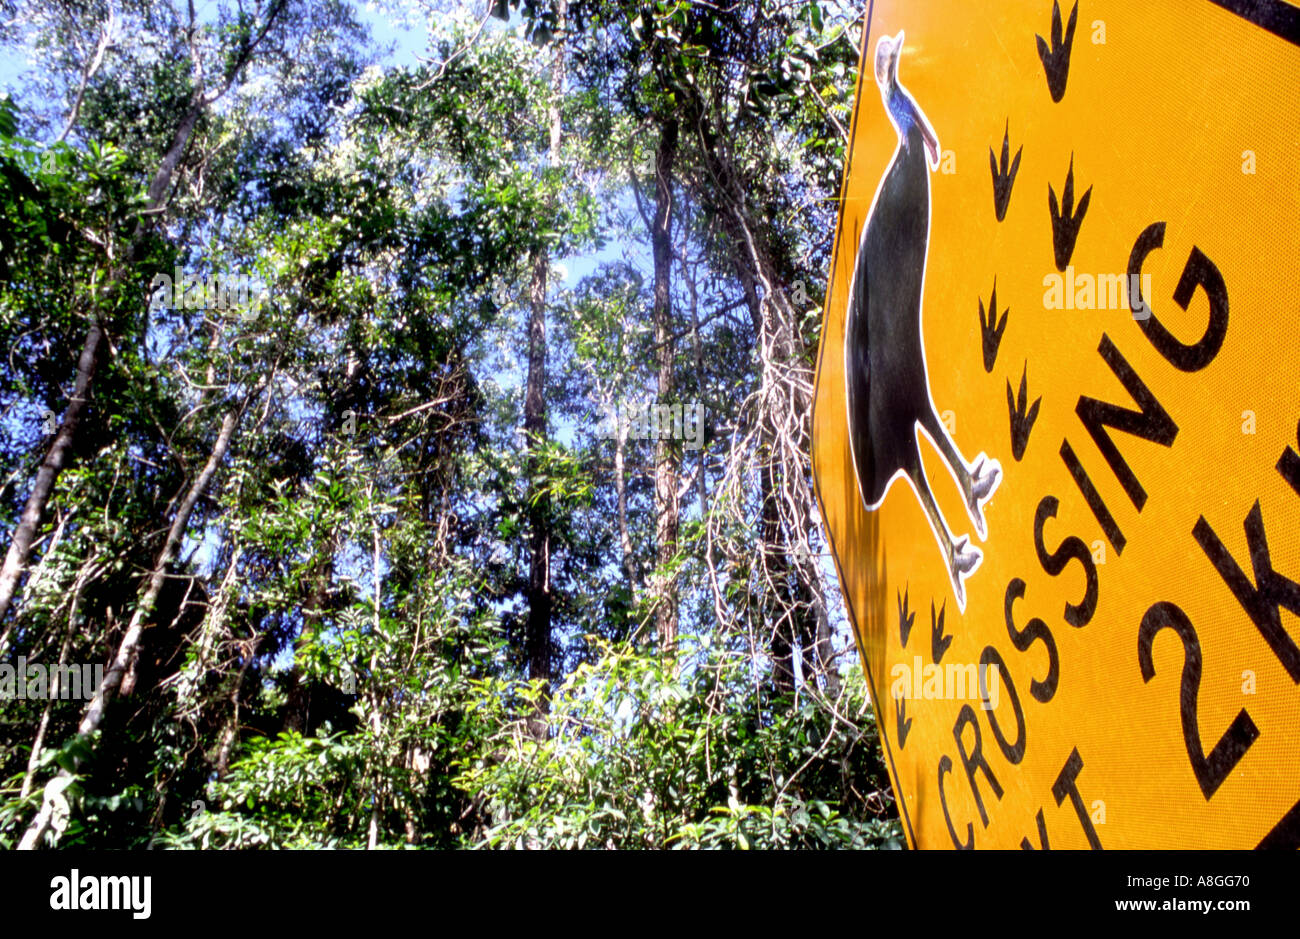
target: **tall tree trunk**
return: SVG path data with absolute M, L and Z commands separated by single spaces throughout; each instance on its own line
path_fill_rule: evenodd
M 789 564 L 781 528 L 777 486 L 774 476 L 769 446 L 760 446 L 759 467 L 761 509 L 760 526 L 760 557 L 762 588 L 767 597 L 763 604 L 764 617 L 771 632 L 769 641 L 773 663 L 773 682 L 778 695 L 792 695 L 796 688 L 794 665 L 794 611 L 788 595 Z
M 707 519 L 709 508 L 707 485 L 707 448 L 703 447 L 704 427 L 704 404 L 705 400 L 704 377 L 705 373 L 700 332 L 701 326 L 698 307 L 698 294 L 696 274 L 683 252 L 681 258 L 683 277 L 688 291 L 690 315 L 690 332 L 696 376 L 696 402 L 700 423 L 697 430 L 700 435 L 698 457 L 698 493 L 701 519 Z M 712 564 L 711 542 L 706 549 L 710 555 L 708 563 Z M 685 409 L 683 419 L 685 429 Z
M 657 366 L 657 407 L 659 416 L 674 402 L 674 343 L 671 300 L 673 193 L 673 172 L 678 142 L 678 123 L 675 117 L 664 121 L 655 163 L 655 210 L 651 235 L 654 270 L 653 313 Z M 656 575 L 655 598 L 656 629 L 662 653 L 671 655 L 675 651 L 677 636 L 677 596 L 671 566 L 677 552 L 679 513 L 677 489 L 680 457 L 679 441 L 667 439 L 671 428 L 664 428 L 661 420 L 654 423 L 658 430 L 655 454 Z
M 615 419 L 614 481 L 617 503 L 617 521 L 624 579 L 628 590 L 630 602 L 635 606 L 639 601 L 639 588 L 636 567 L 636 560 L 631 542 L 627 510 L 626 469 L 625 464 L 628 427 L 622 416 L 616 410 Z
M 536 492 L 542 467 L 536 451 L 545 444 L 547 412 L 545 399 L 546 341 L 545 300 L 549 259 L 544 249 L 534 255 L 528 327 L 528 371 L 525 398 L 526 471 L 529 479 L 529 497 L 528 504 L 530 561 L 525 649 L 529 679 L 549 683 L 551 676 L 550 656 L 552 601 L 550 589 L 550 541 L 548 499 Z M 542 740 L 546 734 L 546 722 L 540 713 L 532 720 L 531 731 Z M 538 707 L 544 713 L 544 699 Z
M 758 560 L 764 598 L 761 608 L 764 619 L 770 631 L 768 641 L 773 667 L 773 681 L 777 695 L 792 695 L 795 689 L 793 657 L 793 634 L 786 604 L 782 595 L 786 562 L 785 549 L 781 535 L 780 514 L 772 468 L 772 436 L 765 415 L 760 414 L 758 457 L 760 514 L 758 526 L 759 542 Z M 755 334 L 761 344 L 764 333 L 764 315 L 754 272 L 743 256 L 736 256 L 735 263 Z
M 380 820 L 384 810 L 386 790 L 384 768 L 377 764 L 372 767 L 370 777 L 371 813 L 368 827 L 367 850 L 375 850 L 378 846 Z M 372 515 L 372 547 L 373 631 L 376 636 L 382 635 L 382 579 L 381 575 L 382 541 L 377 517 Z M 382 754 L 385 750 L 383 720 L 386 696 L 372 679 L 363 693 L 367 699 L 373 752 Z M 378 672 L 378 649 L 372 652 L 369 667 L 371 677 Z M 374 501 L 373 483 L 366 499 L 371 505 Z
M 32 488 L 0 570 L 0 621 L 4 618 L 12 602 L 23 570 L 29 561 L 33 544 L 56 480 L 70 453 L 85 408 L 104 333 L 96 320 L 90 328 L 78 362 L 75 385 L 68 409 L 51 445 L 39 468 Z M 0 659 L 5 655 L 14 625 L 12 619 L 0 634 Z
M 92 310 L 92 321 L 79 358 L 73 392 L 63 419 L 40 467 L 0 570 L 0 622 L 4 619 L 11 605 L 23 572 L 29 562 L 33 543 L 46 510 L 53 487 L 74 446 L 77 431 L 84 414 L 105 334 L 96 310 Z M 152 218 L 167 196 L 175 170 L 188 144 L 202 110 L 201 98 L 196 94 L 187 112 L 181 121 L 149 187 L 146 210 L 137 224 L 120 265 L 109 279 L 105 290 L 110 296 L 119 289 L 124 273 L 130 267 L 143 244 L 147 229 L 146 218 Z M 14 623 L 10 622 L 0 634 L 0 658 L 6 653 Z
M 116 695 L 124 676 L 139 654 L 142 635 L 185 536 L 194 507 L 205 492 L 229 448 L 232 436 L 241 412 L 237 409 L 228 412 L 224 418 L 216 441 L 205 465 L 193 482 L 177 510 L 144 592 L 137 606 L 115 656 L 88 706 L 78 727 L 77 736 L 86 741 L 100 727 L 107 706 Z M 57 803 L 48 794 L 51 790 L 47 786 L 47 794 L 41 809 L 20 841 L 19 850 L 30 850 L 38 847 L 52 823 Z M 63 779 L 71 778 L 68 770 L 64 769 L 57 776 Z
M 828 698 L 833 701 L 838 701 L 842 689 L 834 654 L 830 621 L 823 587 L 820 580 L 820 572 L 816 572 L 817 581 L 812 590 L 814 607 L 816 612 L 816 644 L 819 667 L 824 677 L 824 690 Z
M 548 732 L 546 719 L 551 675 L 551 641 L 553 598 L 551 593 L 550 556 L 549 500 L 536 492 L 542 465 L 536 451 L 546 442 L 547 411 L 545 397 L 546 375 L 546 298 L 550 258 L 546 246 L 539 246 L 533 253 L 528 330 L 528 370 L 525 394 L 524 425 L 528 455 L 525 462 L 529 485 L 530 562 L 525 650 L 529 679 L 543 682 L 543 695 L 530 719 L 530 731 L 537 740 L 544 740 Z M 565 85 L 566 0 L 561 0 L 557 6 L 557 25 L 551 81 L 548 164 L 553 167 L 559 165 L 561 137 L 561 103 Z
M 91 310 L 92 321 L 79 360 L 73 394 L 63 420 L 38 473 L 0 570 L 0 623 L 10 609 L 22 573 L 30 559 L 31 548 L 56 480 L 73 447 L 95 372 L 104 332 L 97 310 Z M 110 300 L 142 249 L 149 226 L 160 220 L 175 172 L 188 146 L 202 114 L 228 91 L 288 4 L 281 0 L 268 4 L 265 16 L 257 31 L 249 36 L 227 63 L 222 87 L 209 94 L 201 85 L 195 90 L 149 185 L 145 206 L 122 256 L 106 282 L 106 292 Z M 0 659 L 5 655 L 13 626 L 12 621 L 0 634 Z M 193 4 L 190 9 L 190 30 L 195 29 Z

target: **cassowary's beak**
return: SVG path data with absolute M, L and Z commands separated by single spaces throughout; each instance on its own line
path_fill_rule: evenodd
M 876 49 L 875 66 L 875 76 L 878 84 L 883 89 L 897 82 L 897 67 L 904 37 L 904 33 L 901 29 L 896 37 L 882 36 L 878 41 Z

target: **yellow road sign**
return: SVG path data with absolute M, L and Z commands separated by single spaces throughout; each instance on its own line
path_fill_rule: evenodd
M 1300 9 L 1278 0 L 1189 0 L 969 3 L 876 0 L 870 7 L 817 375 L 813 465 L 825 522 L 872 691 L 907 837 L 915 847 L 1143 848 L 1300 846 Z

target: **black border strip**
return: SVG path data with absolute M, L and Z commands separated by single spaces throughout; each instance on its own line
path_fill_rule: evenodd
M 1210 0 L 1211 3 L 1263 29 L 1300 48 L 1300 7 L 1293 6 L 1280 0 Z

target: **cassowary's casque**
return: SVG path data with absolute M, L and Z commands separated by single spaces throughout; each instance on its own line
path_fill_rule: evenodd
M 898 81 L 898 63 L 904 36 L 901 30 L 896 37 L 883 36 L 876 46 L 875 75 L 888 114 L 899 136 L 899 145 L 876 192 L 861 239 L 849 295 L 845 341 L 846 390 L 849 437 L 861 498 L 868 512 L 878 508 L 896 477 L 904 476 L 914 488 L 942 549 L 960 609 L 965 609 L 964 579 L 978 567 L 983 555 L 963 537 L 955 540 L 934 500 L 920 459 L 918 427 L 930 438 L 951 469 L 981 541 L 987 536 L 982 506 L 991 496 L 1001 477 L 1000 464 L 981 453 L 973 467 L 967 465 L 939 419 L 930 394 L 921 325 L 921 303 L 930 228 L 930 171 L 938 168 L 940 152 L 935 133 L 909 93 Z

